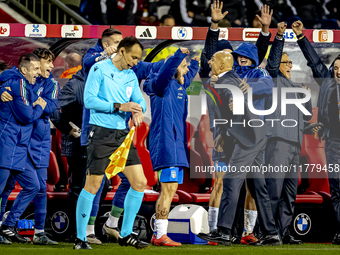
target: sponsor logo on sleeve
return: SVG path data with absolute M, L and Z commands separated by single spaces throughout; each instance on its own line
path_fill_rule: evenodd
M 179 40 L 191 40 L 193 37 L 193 29 L 190 27 L 173 27 L 172 30 L 171 35 L 172 33 L 172 39 Z
M 61 29 L 61 34 L 63 38 L 82 38 L 83 34 L 83 27 L 79 25 L 63 25 Z
M 46 37 L 46 33 L 47 29 L 46 25 L 42 24 L 26 24 L 25 27 L 25 36 L 28 37 Z
M 136 26 L 135 33 L 135 37 L 138 39 L 155 39 L 157 35 L 157 28 L 154 26 Z
M 126 94 L 128 98 L 130 98 L 132 94 L 132 87 L 130 86 L 129 85 L 126 89 Z

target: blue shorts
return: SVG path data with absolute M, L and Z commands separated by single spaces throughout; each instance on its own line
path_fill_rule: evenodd
M 165 183 L 170 182 L 178 182 L 178 184 L 182 184 L 183 182 L 183 167 L 168 167 L 170 168 L 165 168 L 158 171 L 160 183 L 161 182 Z
M 226 172 L 228 165 L 223 161 L 218 160 L 214 161 L 215 172 Z

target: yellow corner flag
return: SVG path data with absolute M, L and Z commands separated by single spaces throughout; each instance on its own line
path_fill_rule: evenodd
M 135 130 L 135 126 L 133 126 L 124 141 L 120 146 L 109 158 L 111 161 L 105 171 L 105 172 L 107 179 L 109 179 L 113 177 L 120 172 L 124 170 L 126 164 L 132 141 Z

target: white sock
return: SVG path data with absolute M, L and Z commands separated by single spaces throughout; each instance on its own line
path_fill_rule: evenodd
M 256 221 L 258 213 L 256 210 L 249 210 L 248 215 L 249 213 L 249 223 L 247 231 L 251 233 L 253 232 L 253 229 L 256 223 Z
M 95 225 L 87 225 L 86 230 L 86 236 L 88 236 L 92 234 L 95 234 L 95 230 L 94 229 Z
M 217 225 L 218 217 L 219 208 L 215 207 L 213 207 L 209 206 L 208 214 L 209 230 L 210 231 L 215 230 L 213 229 L 217 229 Z
M 111 228 L 117 228 L 118 226 L 118 224 L 119 218 L 115 217 L 110 214 L 108 220 L 106 221 L 106 225 Z
M 162 236 L 167 234 L 168 220 L 166 219 L 157 219 L 155 222 L 156 239 L 158 239 L 162 237 Z
M 35 229 L 35 234 L 44 233 L 44 229 L 40 230 L 39 229 Z
M 248 209 L 244 209 L 244 225 L 245 233 L 244 231 L 243 236 L 247 236 L 249 233 L 248 234 L 249 224 L 249 211 Z
M 0 228 L 2 224 L 2 221 L 0 221 Z

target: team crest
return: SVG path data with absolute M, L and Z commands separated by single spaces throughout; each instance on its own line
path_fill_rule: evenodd
M 307 214 L 304 213 L 298 214 L 294 220 L 294 228 L 295 232 L 299 235 L 305 235 L 310 231 L 311 227 L 312 224 L 311 219 Z
M 38 91 L 37 90 L 37 94 L 39 97 L 42 93 L 44 89 L 44 87 L 40 87 Z
M 172 179 L 176 178 L 176 170 L 171 170 L 171 178 L 174 178 Z
M 130 98 L 132 93 L 132 87 L 130 86 L 129 85 L 126 89 L 126 94 L 128 98 Z

